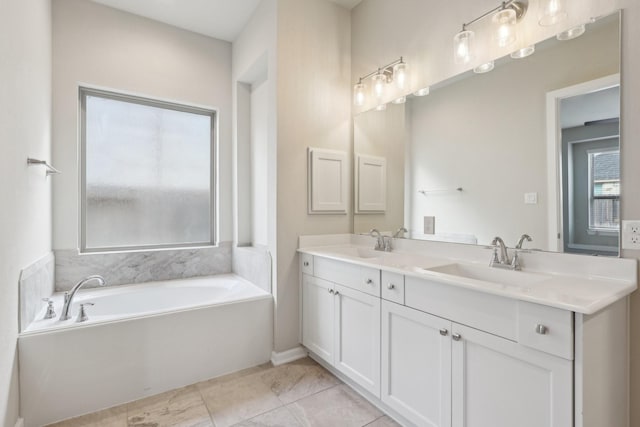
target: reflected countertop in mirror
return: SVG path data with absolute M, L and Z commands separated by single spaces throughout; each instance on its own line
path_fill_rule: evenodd
M 391 234 L 404 225 L 408 238 L 488 245 L 498 235 L 512 248 L 524 232 L 534 239 L 524 244 L 526 248 L 600 255 L 619 255 L 619 157 L 620 153 L 619 130 L 620 12 L 587 25 L 585 35 L 569 41 L 551 39 L 538 44 L 533 55 L 521 59 L 501 58 L 492 72 L 481 74 L 466 73 L 432 86 L 430 94 L 423 97 L 409 97 L 405 104 L 388 104 L 386 111 L 370 111 L 354 117 L 354 157 L 373 156 L 386 159 L 386 208 L 376 212 L 359 212 L 356 197 L 354 233 L 367 233 L 372 227 Z M 353 180 L 358 194 L 358 175 Z

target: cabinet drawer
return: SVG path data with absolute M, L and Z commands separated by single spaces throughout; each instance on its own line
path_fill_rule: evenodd
M 405 305 L 474 328 L 515 341 L 517 340 L 517 327 L 518 301 L 512 299 L 466 289 L 452 285 L 406 276 L 405 281 Z
M 520 301 L 518 308 L 518 342 L 523 345 L 573 361 L 574 353 L 574 346 L 573 313 L 569 311 L 537 304 Z
M 376 296 L 380 297 L 380 270 L 325 258 L 315 256 L 313 264 L 314 276 L 336 283 Z
M 314 271 L 313 264 L 313 257 L 312 255 L 303 253 L 300 258 L 301 266 L 301 270 L 303 274 L 307 274 L 312 276 Z
M 400 304 L 404 304 L 405 300 L 404 295 L 404 275 L 385 271 L 382 271 L 381 278 L 382 281 L 381 286 L 381 294 L 384 299 Z

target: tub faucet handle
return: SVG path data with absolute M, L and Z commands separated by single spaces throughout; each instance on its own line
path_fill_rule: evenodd
M 76 319 L 76 322 L 83 322 L 88 320 L 88 317 L 86 313 L 85 306 L 92 306 L 96 304 L 89 302 L 85 303 L 81 303 L 79 313 Z
M 42 301 L 47 302 L 47 309 L 45 314 L 44 319 L 50 319 L 55 317 L 56 315 L 55 310 L 53 305 L 53 301 L 49 298 L 42 298 Z

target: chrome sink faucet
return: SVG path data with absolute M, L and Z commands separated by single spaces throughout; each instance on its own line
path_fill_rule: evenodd
M 103 277 L 98 275 L 92 275 L 86 277 L 77 283 L 69 292 L 65 292 L 64 297 L 64 304 L 60 316 L 59 320 L 62 321 L 70 319 L 69 311 L 72 304 L 73 299 L 77 291 L 84 285 L 88 282 L 93 280 L 97 280 L 100 286 L 105 286 L 105 281 Z
M 376 243 L 374 247 L 374 250 L 381 251 L 385 250 L 385 240 L 381 233 L 376 229 L 375 228 L 370 230 L 369 235 L 376 238 Z
M 502 238 L 496 236 L 492 241 L 491 245 L 493 246 L 493 253 L 489 265 L 491 267 L 501 268 L 515 270 L 520 270 L 520 266 L 519 262 L 518 251 L 515 251 L 513 259 L 511 259 L 509 255 L 508 250 Z
M 519 239 L 516 245 L 515 249 L 518 249 L 516 250 L 522 249 L 522 244 L 523 246 L 524 241 L 531 242 L 533 239 L 527 234 L 523 234 Z
M 401 227 L 394 233 L 393 238 L 397 238 L 401 237 L 404 238 L 404 233 L 407 233 L 408 231 L 405 227 Z

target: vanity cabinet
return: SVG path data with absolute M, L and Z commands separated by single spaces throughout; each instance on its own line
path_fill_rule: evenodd
M 380 274 L 379 270 L 350 266 L 343 263 L 320 262 L 318 266 L 314 266 L 315 273 L 332 278 L 337 268 L 346 275 L 334 278 L 343 283 L 339 283 L 302 273 L 302 342 L 308 349 L 334 367 L 376 397 L 380 396 Z

